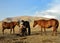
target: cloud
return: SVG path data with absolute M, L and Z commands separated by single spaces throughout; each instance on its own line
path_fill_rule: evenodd
M 56 16 L 46 15 L 42 17 L 51 18 L 56 18 Z
M 35 16 L 37 16 L 40 17 L 38 16 L 49 18 L 53 18 L 60 19 L 59 15 L 60 17 L 60 2 L 59 4 L 60 0 L 55 0 L 51 3 L 48 4 L 51 6 L 50 8 L 43 11 L 37 11 L 35 12 Z

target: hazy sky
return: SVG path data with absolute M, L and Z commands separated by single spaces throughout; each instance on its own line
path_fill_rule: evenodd
M 40 16 L 44 17 L 48 17 L 48 15 L 50 19 L 51 17 L 54 18 L 58 18 L 59 20 L 60 16 L 59 18 L 60 14 L 60 0 L 0 0 L 0 20 L 4 19 L 5 18 L 10 17 L 23 16 L 39 16 L 40 18 Z

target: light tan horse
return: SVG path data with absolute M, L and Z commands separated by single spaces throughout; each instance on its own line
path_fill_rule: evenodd
M 51 27 L 53 27 L 53 29 L 52 35 L 57 35 L 57 29 L 59 25 L 59 24 L 58 20 L 54 19 L 52 19 L 46 20 L 43 19 L 39 20 L 35 20 L 33 26 L 34 28 L 37 24 L 38 25 L 41 27 L 41 33 L 42 35 L 42 30 L 43 28 L 46 35 L 46 28 L 51 28 L 52 29 Z

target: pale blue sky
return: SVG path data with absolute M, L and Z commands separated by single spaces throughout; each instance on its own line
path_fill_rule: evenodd
M 5 18 L 10 17 L 23 16 L 31 16 L 35 15 L 35 12 L 38 11 L 39 12 L 44 11 L 50 8 L 52 6 L 50 4 L 54 2 L 54 0 L 0 0 L 0 20 L 4 19 Z

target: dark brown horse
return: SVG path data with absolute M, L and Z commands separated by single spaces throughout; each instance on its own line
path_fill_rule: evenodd
M 42 28 L 44 28 L 44 31 L 46 35 L 46 28 L 50 28 L 53 27 L 53 31 L 52 35 L 55 35 L 53 34 L 57 35 L 57 29 L 59 25 L 59 24 L 58 20 L 54 19 L 52 19 L 46 20 L 43 19 L 39 20 L 35 20 L 34 23 L 33 27 L 36 27 L 34 26 L 39 25 L 41 28 L 41 35 L 42 33 Z
M 18 24 L 20 24 L 19 20 L 18 22 L 13 21 L 15 22 L 2 22 L 2 29 L 3 27 L 2 31 L 4 35 L 4 30 L 6 29 L 10 29 L 10 35 L 11 33 L 13 28 L 13 33 L 15 33 L 14 28 L 16 25 L 21 26 Z

